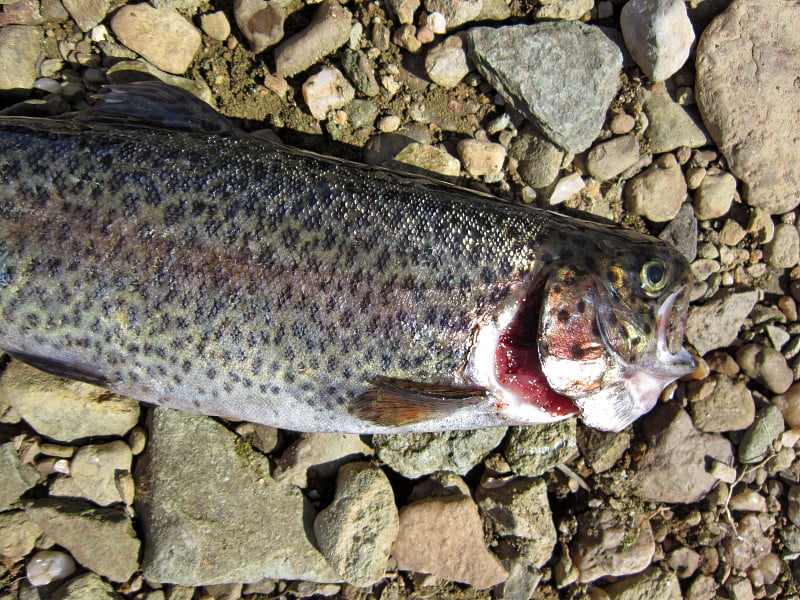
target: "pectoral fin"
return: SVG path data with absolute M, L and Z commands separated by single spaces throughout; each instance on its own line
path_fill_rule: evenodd
M 355 399 L 350 408 L 351 414 L 363 420 L 385 427 L 398 427 L 449 416 L 464 407 L 475 405 L 486 398 L 488 392 L 483 388 L 464 386 L 446 386 L 427 384 L 398 379 L 380 377 L 372 380 L 373 387 Z
M 88 367 L 88 366 L 58 361 L 48 357 L 18 352 L 7 352 L 11 357 L 27 364 L 43 372 L 59 377 L 71 379 L 99 386 L 107 386 L 109 382 L 107 378 Z

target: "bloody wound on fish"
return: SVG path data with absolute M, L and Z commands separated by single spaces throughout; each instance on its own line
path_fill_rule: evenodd
M 214 111 L 181 90 L 151 82 L 109 87 L 94 114 L 73 120 L 20 117 L 0 117 L 0 348 L 38 367 L 100 384 L 146 402 L 300 430 L 364 432 L 425 431 L 550 422 L 580 412 L 589 426 L 619 430 L 653 406 L 665 385 L 693 369 L 693 358 L 681 348 L 690 277 L 686 261 L 670 246 L 637 232 L 586 222 L 528 207 L 508 204 L 466 190 L 273 145 L 242 135 Z

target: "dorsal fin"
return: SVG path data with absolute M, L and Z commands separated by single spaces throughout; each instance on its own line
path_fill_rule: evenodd
M 100 113 L 126 122 L 184 131 L 226 134 L 235 134 L 239 132 L 233 124 L 207 104 L 192 94 L 180 88 L 166 84 L 156 79 L 126 83 L 104 85 L 94 97 L 98 100 L 90 110 L 95 113 Z
M 487 398 L 487 391 L 483 388 L 468 386 L 447 386 L 428 384 L 393 378 L 378 377 L 371 380 L 373 387 L 355 399 L 350 407 L 350 413 L 359 418 L 379 426 L 398 427 L 449 416 L 461 408 L 477 404 Z

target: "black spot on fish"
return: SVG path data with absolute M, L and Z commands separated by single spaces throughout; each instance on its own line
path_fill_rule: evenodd
M 644 323 L 642 326 L 642 330 L 645 335 L 650 336 L 652 333 L 652 326 L 648 323 Z
M 191 361 L 187 360 L 184 360 L 181 366 L 182 371 L 186 374 L 187 374 L 191 371 L 192 365 Z
M 286 383 L 293 384 L 295 380 L 295 376 L 291 373 L 285 373 L 283 377 L 283 378 Z
M 208 369 L 206 373 L 206 377 L 210 380 L 214 380 L 217 376 L 217 372 L 215 368 L 212 367 Z
M 552 289 L 553 293 L 557 295 L 561 295 L 563 291 L 563 287 L 559 284 L 555 284 Z
M 231 394 L 233 391 L 233 387 L 232 385 L 228 383 L 224 383 L 223 385 L 223 389 L 227 394 Z
M 580 300 L 579 300 L 576 306 L 577 311 L 581 314 L 584 314 L 586 310 L 586 305 L 585 301 L 582 299 Z
M 310 392 L 313 388 L 313 386 L 310 382 L 304 381 L 300 386 L 301 390 L 306 392 Z
M 585 356 L 586 352 L 579 344 L 573 344 L 570 348 L 570 355 L 572 359 L 579 360 Z
M 558 311 L 557 316 L 558 321 L 562 323 L 566 323 L 569 320 L 570 316 L 570 312 L 565 308 L 563 308 Z
M 383 354 L 381 357 L 381 362 L 380 360 L 381 368 L 383 371 L 387 370 L 391 367 L 392 361 L 392 357 L 388 354 Z

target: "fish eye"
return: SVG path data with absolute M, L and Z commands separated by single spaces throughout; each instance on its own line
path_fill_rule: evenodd
M 641 285 L 645 293 L 649 296 L 655 296 L 662 292 L 666 286 L 668 279 L 668 274 L 666 264 L 660 259 L 656 258 L 648 261 L 643 265 L 640 274 Z

